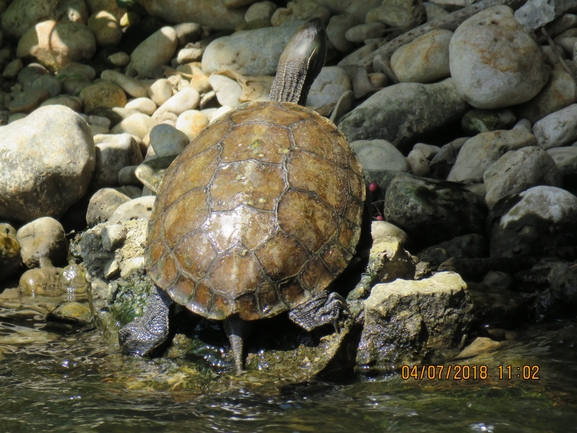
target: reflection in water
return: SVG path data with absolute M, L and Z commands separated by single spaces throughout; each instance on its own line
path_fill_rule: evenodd
M 169 360 L 146 361 L 122 356 L 105 347 L 98 331 L 51 327 L 34 320 L 15 320 L 13 311 L 0 309 L 0 425 L 3 432 L 182 432 L 366 432 L 389 431 L 414 432 L 577 432 L 577 348 L 551 337 L 532 338 L 530 342 L 475 359 L 475 363 L 485 363 L 495 370 L 499 364 L 533 363 L 541 366 L 541 380 L 535 381 L 489 379 L 484 381 L 402 380 L 400 376 L 384 378 L 359 378 L 346 385 L 314 383 L 275 389 L 266 386 L 215 392 L 209 388 L 182 389 L 176 386 L 161 391 L 145 378 L 165 374 Z

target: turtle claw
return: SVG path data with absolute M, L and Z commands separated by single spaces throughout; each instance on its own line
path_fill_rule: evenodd
M 298 306 L 289 312 L 289 317 L 292 321 L 308 331 L 315 329 L 324 325 L 331 324 L 334 326 L 337 333 L 339 332 L 337 323 L 342 311 L 348 311 L 348 307 L 344 298 L 335 292 L 328 293 L 326 290 L 312 297 L 309 301 Z

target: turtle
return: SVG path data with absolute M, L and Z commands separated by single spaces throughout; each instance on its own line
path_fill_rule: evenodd
M 322 21 L 317 18 L 307 22 L 296 31 L 281 55 L 270 93 L 270 101 L 257 101 L 243 104 L 220 117 L 201 132 L 169 166 L 158 190 L 149 224 L 146 253 L 146 269 L 155 286 L 144 314 L 119 330 L 119 342 L 124 353 L 144 356 L 150 355 L 169 339 L 170 307 L 174 302 L 207 319 L 223 321 L 237 373 L 244 370 L 243 344 L 251 322 L 289 311 L 290 319 L 309 331 L 325 324 L 335 324 L 346 305 L 344 299 L 330 289 L 331 284 L 353 258 L 360 237 L 363 209 L 366 192 L 361 164 L 344 136 L 331 121 L 303 106 L 312 83 L 323 67 L 326 55 L 326 36 Z

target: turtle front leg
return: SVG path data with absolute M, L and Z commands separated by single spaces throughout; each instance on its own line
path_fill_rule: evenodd
M 309 332 L 321 326 L 328 324 L 333 324 L 338 333 L 337 322 L 340 315 L 343 310 L 348 310 L 346 302 L 338 293 L 324 291 L 319 293 L 306 302 L 296 307 L 289 312 L 289 318 L 294 322 Z
M 224 328 L 231 345 L 231 349 L 235 364 L 237 375 L 243 374 L 244 366 L 244 343 L 249 331 L 249 324 L 238 316 L 234 315 L 224 320 Z
M 155 285 L 155 288 L 149 300 L 145 311 L 143 315 L 120 329 L 118 334 L 121 351 L 125 354 L 141 356 L 150 356 L 169 339 L 169 320 L 170 308 L 173 302 L 166 293 Z

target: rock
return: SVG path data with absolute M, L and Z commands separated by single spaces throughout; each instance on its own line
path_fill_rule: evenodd
M 50 98 L 43 102 L 40 106 L 42 107 L 50 105 L 61 105 L 66 107 L 78 113 L 82 111 L 82 100 L 78 97 L 71 96 L 65 95 L 61 95 L 61 96 Z
M 552 265 L 551 269 L 547 276 L 547 285 L 548 289 L 540 293 L 534 304 L 534 317 L 540 321 L 544 319 L 555 320 L 571 318 L 577 306 L 577 271 L 575 263 L 560 262 Z
M 450 76 L 449 61 L 449 43 L 453 34 L 450 30 L 437 29 L 423 35 L 415 39 L 410 43 L 402 46 L 394 52 L 391 58 L 391 67 L 400 82 L 407 82 L 428 83 L 437 81 Z
M 148 87 L 138 80 L 115 71 L 109 70 L 104 70 L 101 74 L 101 79 L 107 81 L 113 82 L 119 86 L 129 95 L 135 98 L 145 97 L 148 96 Z
M 371 221 L 371 236 L 374 241 L 379 239 L 388 238 L 394 238 L 398 240 L 402 246 L 408 243 L 409 239 L 408 235 L 403 230 L 392 224 L 385 221 Z
M 354 93 L 352 91 L 348 91 L 343 93 L 337 102 L 330 116 L 331 121 L 336 124 L 341 118 L 343 116 L 351 110 L 354 105 L 355 99 Z
M 535 136 L 523 128 L 516 128 L 509 130 L 500 130 L 481 133 L 467 140 L 460 150 L 455 163 L 446 180 L 471 184 L 482 182 L 483 174 L 488 167 L 497 160 L 505 153 L 511 150 L 515 150 L 529 146 L 535 146 L 537 143 Z
M 11 113 L 30 113 L 39 107 L 41 103 L 48 99 L 50 97 L 50 93 L 45 90 L 41 89 L 31 89 L 17 95 L 10 103 L 8 107 Z
M 555 257 L 562 253 L 563 247 L 575 247 L 577 240 L 577 197 L 570 193 L 557 187 L 547 186 L 536 186 L 499 203 L 493 210 L 490 221 L 491 233 L 491 257 L 511 257 L 532 254 L 543 256 Z
M 513 112 L 509 109 L 494 110 L 474 109 L 467 112 L 461 122 L 462 129 L 466 134 L 475 135 L 484 132 L 508 129 L 514 126 L 516 121 L 516 118 Z
M 380 44 L 383 40 L 384 39 L 380 38 L 376 39 L 370 39 L 366 41 L 364 46 L 353 52 L 344 57 L 336 66 L 342 67 L 351 65 L 361 67 L 358 66 L 362 59 L 369 55 L 378 48 Z
M 343 67 L 347 74 L 351 82 L 354 93 L 355 99 L 360 99 L 367 95 L 367 94 L 376 92 L 378 89 L 372 83 L 369 78 L 369 74 L 365 68 L 348 65 Z
M 537 141 L 537 145 L 545 150 L 566 145 L 577 140 L 577 124 L 574 120 L 577 115 L 577 104 L 572 104 L 568 106 L 544 117 L 535 123 L 533 127 L 533 132 Z
M 391 86 L 377 92 L 352 111 L 343 117 L 339 123 L 339 129 L 345 134 L 349 141 L 380 138 L 390 142 L 400 149 L 406 149 L 420 136 L 434 131 L 462 117 L 468 106 L 456 89 L 452 79 L 447 79 L 438 83 L 430 84 L 402 83 Z
M 346 15 L 338 15 L 331 17 L 326 28 L 327 40 L 333 45 L 335 49 L 341 52 L 348 52 L 353 49 L 354 45 L 348 41 L 345 35 L 351 28 L 359 24 L 359 20 L 353 15 L 344 14 Z
M 429 166 L 429 161 L 424 151 L 420 149 L 413 149 L 409 154 L 406 159 L 410 167 L 410 170 L 413 175 L 421 177 L 427 177 L 430 171 Z
M 175 30 L 171 27 L 166 26 L 158 30 L 146 39 L 135 48 L 131 55 L 131 61 L 127 68 L 127 74 L 132 75 L 131 71 L 135 71 L 139 76 L 148 78 L 160 76 L 162 73 L 161 66 L 169 63 L 176 51 L 178 41 Z
M 529 101 L 517 107 L 516 109 L 519 118 L 527 118 L 531 123 L 535 123 L 546 116 L 577 102 L 576 96 L 577 88 L 574 80 L 565 70 L 560 63 L 553 70 L 548 81 L 539 94 Z
M 33 90 L 44 90 L 49 93 L 50 97 L 54 97 L 60 94 L 62 89 L 62 85 L 60 81 L 50 74 L 46 74 L 38 77 L 28 85 L 24 85 L 24 91 Z
M 41 217 L 21 227 L 18 231 L 16 236 L 21 247 L 21 252 L 22 260 L 27 267 L 31 268 L 45 266 L 61 266 L 66 264 L 68 251 L 68 244 L 63 227 L 58 221 L 50 217 Z
M 30 269 L 23 274 L 20 279 L 18 288 L 21 294 L 25 296 L 60 296 L 66 294 L 66 286 L 62 284 L 62 273 L 63 269 L 51 266 L 45 266 L 41 268 Z
M 273 2 L 267 1 L 260 1 L 252 4 L 247 10 L 244 17 L 246 22 L 247 23 L 263 21 L 271 23 L 270 21 L 277 7 Z
M 2 77 L 11 79 L 15 78 L 22 69 L 23 67 L 22 61 L 19 59 L 14 59 L 9 63 L 7 64 L 2 73 Z
M 111 64 L 115 66 L 122 67 L 127 66 L 130 62 L 130 57 L 127 53 L 123 52 L 117 52 L 107 57 L 107 59 Z
M 525 191 L 531 187 L 540 185 L 561 186 L 562 180 L 562 174 L 549 154 L 535 145 L 514 151 L 507 152 L 486 170 L 482 176 L 487 190 L 485 198 L 487 204 L 490 209 L 502 198 Z
M 119 186 L 118 177 L 118 171 L 125 166 L 141 164 L 143 158 L 139 146 L 135 139 L 127 133 L 113 135 L 98 135 L 94 138 L 96 146 L 96 161 L 93 178 L 91 184 L 94 189 L 99 189 L 105 187 Z
M 42 65 L 38 63 L 31 63 L 23 68 L 18 74 L 18 82 L 22 84 L 23 86 L 31 84 L 34 81 L 40 76 L 44 75 L 49 74 L 49 71 Z
M 151 116 L 155 112 L 158 107 L 152 100 L 147 97 L 140 97 L 142 98 L 137 98 L 129 101 L 124 107 L 128 109 L 133 109 L 138 111 L 146 115 Z
M 311 86 L 306 103 L 307 106 L 320 107 L 331 104 L 336 104 L 342 94 L 351 89 L 351 84 L 346 73 L 342 68 L 334 66 L 323 68 Z
M 573 146 L 567 147 L 553 148 L 545 151 L 551 156 L 561 173 L 564 186 L 574 186 L 577 182 L 577 147 Z
M 161 106 L 165 102 L 172 96 L 172 87 L 169 81 L 163 78 L 155 81 L 149 88 L 148 92 L 151 99 L 157 106 Z
M 71 62 L 81 62 L 91 60 L 96 50 L 96 40 L 91 31 L 84 25 L 79 23 L 67 22 L 44 21 L 31 28 L 20 38 L 16 52 L 16 56 L 20 58 L 33 58 L 48 68 L 58 71 Z
M 197 108 L 200 101 L 200 96 L 198 92 L 190 87 L 182 89 L 180 92 L 171 97 L 158 108 L 153 115 L 153 118 L 156 118 L 167 112 L 173 113 L 178 116 L 185 111 Z
M 86 220 L 88 227 L 93 227 L 98 224 L 107 221 L 108 219 L 120 205 L 130 201 L 130 197 L 112 188 L 101 188 L 90 199 L 86 215 Z
M 499 342 L 487 337 L 477 337 L 472 343 L 463 349 L 460 353 L 456 355 L 453 359 L 464 359 L 474 357 L 486 353 L 494 351 L 502 347 L 504 343 Z
M 58 307 L 47 316 L 47 320 L 69 322 L 77 324 L 83 324 L 87 325 L 91 323 L 92 315 L 90 307 L 87 303 L 83 303 L 71 301 L 58 306 Z
M 384 209 L 383 213 L 386 221 L 396 225 L 408 233 L 412 240 L 424 246 L 435 244 L 464 234 L 484 232 L 485 206 L 480 197 L 464 189 L 458 185 L 430 179 L 422 179 L 404 173 L 394 178 L 386 190 Z
M 328 9 L 332 15 L 343 14 L 350 14 L 355 16 L 359 21 L 363 22 L 368 12 L 381 4 L 383 0 L 315 0 L 316 3 Z
M 159 124 L 152 128 L 150 132 L 150 145 L 154 149 L 155 155 L 159 157 L 177 155 L 191 142 L 188 136 L 179 130 L 167 124 Z
M 449 13 L 449 12 L 439 5 L 435 4 L 435 2 L 428 1 L 423 3 L 426 12 L 427 20 L 425 21 L 429 22 L 433 21 L 437 19 L 442 19 L 446 17 Z
M 85 113 L 91 113 L 94 109 L 102 107 L 105 108 L 124 107 L 128 101 L 125 93 L 121 87 L 109 81 L 101 81 L 84 88 L 80 91 L 79 97 L 83 100 L 84 110 Z
M 575 7 L 575 3 L 572 1 L 560 1 L 548 2 L 545 0 L 529 0 L 516 11 L 515 12 L 515 19 L 523 26 L 532 30 L 536 30 L 560 16 L 567 10 Z
M 210 86 L 214 89 L 218 101 L 220 105 L 228 105 L 234 108 L 240 105 L 239 99 L 242 94 L 241 86 L 234 80 L 223 75 L 214 74 L 209 77 Z
M 399 172 L 405 172 L 409 171 L 410 167 L 402 153 L 394 146 L 386 140 L 359 140 L 350 143 L 351 148 L 355 151 L 365 171 L 370 170 L 380 171 L 387 170 Z
M 114 15 L 107 11 L 101 10 L 90 16 L 87 23 L 88 28 L 94 33 L 98 46 L 102 47 L 115 46 L 119 44 L 123 35 L 121 27 Z
M 120 134 L 125 133 L 130 134 L 143 140 L 149 132 L 157 123 L 154 119 L 142 113 L 136 112 L 124 119 L 114 126 L 110 132 L 113 134 Z
M 63 82 L 70 78 L 80 78 L 85 80 L 90 81 L 94 80 L 96 76 L 96 72 L 94 68 L 88 65 L 73 62 L 69 63 L 57 72 L 56 77 L 59 81 Z
M 87 87 L 91 86 L 92 82 L 83 78 L 69 78 L 64 81 L 62 88 L 63 93 L 74 96 L 79 96 L 81 91 Z
M 435 364 L 451 358 L 461 350 L 465 338 L 471 330 L 474 319 L 472 314 L 473 306 L 465 283 L 458 274 L 445 272 L 436 274 L 430 278 L 418 281 L 397 280 L 390 283 L 380 284 L 374 287 L 369 298 L 365 302 L 365 322 L 357 355 L 357 363 L 379 371 L 389 372 L 400 369 L 402 365 Z
M 202 69 L 205 74 L 209 75 L 220 70 L 232 70 L 246 76 L 274 75 L 283 49 L 298 27 L 296 24 L 278 27 L 271 27 L 238 32 L 231 36 L 222 37 L 215 40 L 207 46 L 202 59 Z
M 21 38 L 26 32 L 36 24 L 44 21 L 51 20 L 60 21 L 58 20 L 80 23 L 85 23 L 88 18 L 88 11 L 83 0 L 48 0 L 41 3 L 35 0 L 14 0 L 2 14 L 1 21 L 1 30 L 5 35 L 15 39 Z
M 244 10 L 227 9 L 220 1 L 208 0 L 197 0 L 193 2 L 182 2 L 178 0 L 143 0 L 140 3 L 145 7 L 148 14 L 159 17 L 170 23 L 174 23 L 195 22 L 202 26 L 207 26 L 215 30 L 233 30 L 239 25 L 244 23 Z
M 83 196 L 91 179 L 95 161 L 94 141 L 87 123 L 77 114 L 63 106 L 47 106 L 36 110 L 24 119 L 0 128 L 0 217 L 11 221 L 28 222 L 43 216 L 59 217 Z
M 142 218 L 149 219 L 151 214 L 155 199 L 155 196 L 145 196 L 139 198 L 133 199 L 128 202 L 121 204 L 108 219 L 109 222 L 116 222 L 126 220 Z
M 411 0 L 384 0 L 381 6 L 376 7 L 367 13 L 366 18 L 366 23 L 376 22 L 380 22 L 394 28 L 399 28 L 403 29 L 420 24 L 425 15 L 425 11 L 422 2 Z
M 377 22 L 372 22 L 370 23 L 359 24 L 352 27 L 345 33 L 345 37 L 348 42 L 355 44 L 359 44 L 364 43 L 367 39 L 371 39 L 378 38 L 382 37 L 385 31 L 386 27 L 383 23 Z
M 470 259 L 483 258 L 488 255 L 488 241 L 483 235 L 477 234 L 469 234 L 458 236 L 454 238 L 424 249 L 416 255 L 423 262 L 429 263 L 432 268 L 436 269 L 445 262 L 451 258 L 462 259 Z
M 21 257 L 20 253 L 21 249 L 20 245 L 16 237 L 16 232 L 14 228 L 8 224 L 2 223 L 0 226 L 0 277 L 4 282 L 17 274 L 21 267 Z
M 195 110 L 187 110 L 179 115 L 175 125 L 176 129 L 182 131 L 188 138 L 190 140 L 194 139 L 209 123 L 208 117 L 203 113 L 199 111 Z
M 492 109 L 505 107 L 526 102 L 536 96 L 548 80 L 549 70 L 545 63 L 538 46 L 532 38 L 524 32 L 520 24 L 514 19 L 512 10 L 506 6 L 494 6 L 478 13 L 463 22 L 456 30 L 449 45 L 451 74 L 457 88 L 469 103 L 476 108 Z
M 203 33 L 202 26 L 195 22 L 184 22 L 173 26 L 178 40 L 178 47 L 183 47 L 190 43 L 194 43 L 200 40 Z
M 277 8 L 271 18 L 271 24 L 276 27 L 283 25 L 283 23 L 291 21 L 306 21 L 313 18 L 318 17 L 322 20 L 324 25 L 326 26 L 330 17 L 330 13 L 328 9 L 319 5 L 312 1 L 302 1 L 298 2 L 289 2 L 286 8 Z
M 178 155 L 170 155 L 172 156 L 155 157 L 146 159 L 143 163 L 136 167 L 135 174 L 139 181 L 155 195 L 164 177 L 166 170 L 175 158 Z

